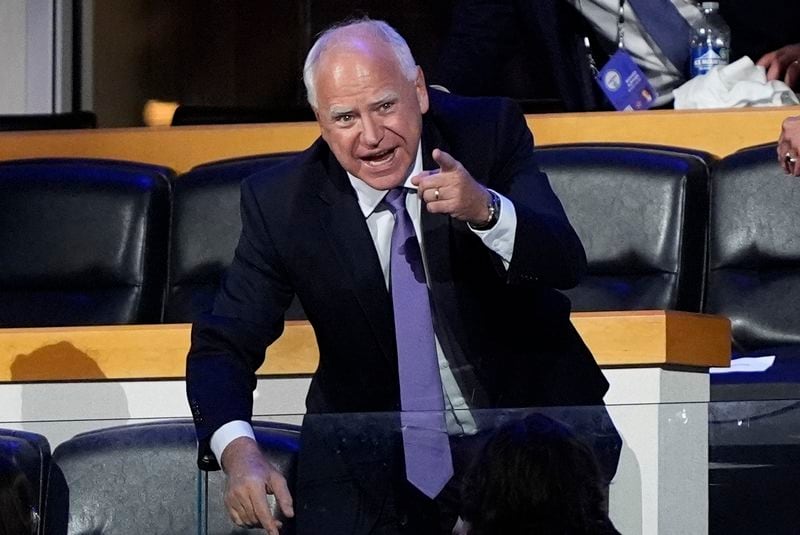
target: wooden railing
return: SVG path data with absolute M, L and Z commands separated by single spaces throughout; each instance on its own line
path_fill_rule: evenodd
M 184 378 L 186 356 L 190 342 L 190 325 L 186 324 L 0 329 L 0 382 L 157 379 Z M 670 311 L 576 313 L 572 315 L 573 323 L 601 366 L 674 365 L 703 367 L 728 365 L 730 357 L 730 322 L 723 317 Z M 306 321 L 287 322 L 283 336 L 267 350 L 266 363 L 258 370 L 260 375 L 302 375 L 314 373 L 318 360 L 318 350 L 312 328 Z
M 221 159 L 248 155 L 303 150 L 320 134 L 316 123 L 276 123 L 278 124 L 133 128 L 35 132 L 0 132 L 0 160 L 53 156 L 68 157 L 91 157 L 124 159 L 164 165 L 181 173 L 200 163 Z M 722 157 L 745 147 L 777 140 L 782 120 L 791 115 L 800 115 L 800 106 L 791 107 L 685 111 L 663 110 L 652 111 L 544 114 L 526 116 L 538 145 L 584 142 L 626 142 L 660 144 L 703 150 Z

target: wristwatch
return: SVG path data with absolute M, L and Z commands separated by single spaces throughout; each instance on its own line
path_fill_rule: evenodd
M 490 197 L 487 207 L 489 212 L 489 216 L 485 223 L 479 224 L 467 223 L 474 230 L 479 230 L 484 231 L 493 228 L 497 222 L 500 214 L 501 206 L 501 202 L 499 197 L 493 190 L 488 190 Z

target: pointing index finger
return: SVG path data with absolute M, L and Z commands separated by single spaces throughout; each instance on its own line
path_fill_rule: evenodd
M 454 170 L 458 167 L 459 163 L 456 159 L 446 152 L 438 148 L 433 150 L 432 156 L 435 161 L 439 164 L 441 171 L 445 172 Z

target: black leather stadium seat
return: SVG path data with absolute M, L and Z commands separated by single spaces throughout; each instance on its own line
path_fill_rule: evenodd
M 699 312 L 701 305 L 707 221 L 707 185 L 711 158 L 703 153 L 672 148 L 609 144 L 540 147 L 537 151 L 538 163 L 547 174 L 586 250 L 588 262 L 588 274 L 575 289 L 564 292 L 570 297 L 575 311 L 670 309 Z
M 31 486 L 33 506 L 37 514 L 41 514 L 45 500 L 46 486 L 46 480 L 49 469 L 51 456 L 50 445 L 45 437 L 35 433 L 6 429 L 0 429 L 0 458 L 7 466 L 24 473 Z
M 704 311 L 728 316 L 732 322 L 734 348 L 743 353 L 761 348 L 800 344 L 800 179 L 785 174 L 776 161 L 775 145 L 739 151 L 723 159 L 711 180 L 709 256 L 709 269 Z
M 258 171 L 281 163 L 290 158 L 291 154 L 272 154 L 219 161 L 201 165 L 176 178 L 173 185 L 172 223 L 168 285 L 164 321 L 169 323 L 190 322 L 200 313 L 210 310 L 223 273 L 232 260 L 241 229 L 240 208 L 240 184 L 243 179 Z M 298 318 L 287 316 L 290 320 Z
M 723 315 L 731 318 L 734 356 L 776 356 L 774 364 L 765 372 L 712 375 L 712 399 L 723 400 L 767 399 L 796 399 L 800 390 L 800 180 L 785 174 L 776 159 L 776 147 L 772 144 L 742 150 L 723 159 L 713 175 L 711 182 L 708 276 L 704 312 Z
M 145 323 L 158 323 L 161 317 L 169 223 L 169 170 L 160 166 L 112 160 L 55 158 L 0 162 L 0 327 Z
M 207 525 L 209 534 L 246 533 L 250 530 L 239 529 L 229 520 L 222 504 L 223 476 L 221 472 L 205 472 L 198 469 L 196 462 L 196 441 L 194 427 L 190 420 L 173 420 L 108 428 L 80 434 L 59 445 L 53 453 L 45 515 L 45 531 L 51 535 L 104 534 L 162 534 L 166 535 L 200 533 L 199 527 Z M 286 475 L 291 490 L 300 428 L 291 425 L 261 422 L 253 424 L 257 440 L 272 461 Z M 286 522 L 285 533 L 291 533 L 291 522 Z

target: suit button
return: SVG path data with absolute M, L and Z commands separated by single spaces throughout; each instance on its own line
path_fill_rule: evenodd
M 406 514 L 402 514 L 398 520 L 398 526 L 402 528 L 403 528 L 407 527 L 409 522 L 408 519 L 408 515 Z

